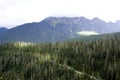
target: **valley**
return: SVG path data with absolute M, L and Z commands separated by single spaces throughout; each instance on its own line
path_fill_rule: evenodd
M 78 17 L 70 18 L 63 17 L 61 18 L 49 17 L 38 23 L 37 22 L 24 24 L 10 29 L 4 28 L 0 28 L 0 80 L 120 80 L 120 31 L 119 33 L 120 28 L 116 23 L 112 23 L 110 24 L 103 21 L 97 18 L 90 20 L 83 17 L 76 18 Z M 113 30 L 114 26 L 115 27 L 119 28 Z

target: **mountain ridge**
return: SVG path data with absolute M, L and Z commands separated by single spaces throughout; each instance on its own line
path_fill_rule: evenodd
M 0 27 L 0 34 L 2 34 L 6 32 L 7 31 L 9 30 L 5 27 Z
M 26 23 L 27 24 L 20 25 L 10 29 L 6 32 L 0 36 L 1 38 L 0 37 L 0 42 L 22 41 L 29 42 L 54 42 L 63 41 L 73 38 L 81 36 L 82 35 L 77 34 L 77 32 L 86 31 L 92 31 L 96 32 L 100 34 L 108 33 L 119 32 L 120 30 L 120 23 L 119 21 L 115 23 L 108 23 L 98 18 L 95 18 L 91 19 L 91 20 L 84 17 L 58 17 L 60 18 L 56 17 L 48 17 L 46 18 L 40 22 Z M 115 27 L 117 28 L 114 28 Z

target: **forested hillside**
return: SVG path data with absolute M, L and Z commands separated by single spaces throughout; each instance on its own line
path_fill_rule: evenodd
M 85 42 L 79 41 L 70 41 L 62 43 L 53 43 L 55 44 L 47 43 L 36 44 L 28 43 L 24 43 L 20 42 L 14 43 L 9 43 L 1 44 L 0 47 L 0 80 L 120 80 L 120 39 L 116 37 L 112 37 L 114 38 L 109 38 L 98 40 Z

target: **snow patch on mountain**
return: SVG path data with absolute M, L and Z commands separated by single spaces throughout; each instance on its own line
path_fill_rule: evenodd
M 87 36 L 94 35 L 98 35 L 100 34 L 94 31 L 82 31 L 80 32 L 76 32 L 77 34 Z

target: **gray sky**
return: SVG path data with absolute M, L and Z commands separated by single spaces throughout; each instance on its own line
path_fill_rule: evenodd
M 38 22 L 49 16 L 54 16 L 58 17 L 62 16 L 75 17 L 79 16 L 77 17 L 83 16 L 87 18 L 91 19 L 95 17 L 97 17 L 106 21 L 111 21 L 115 22 L 115 21 L 120 19 L 120 0 L 0 0 L 0 26 L 4 26 L 9 28 L 26 23 L 33 22 Z

